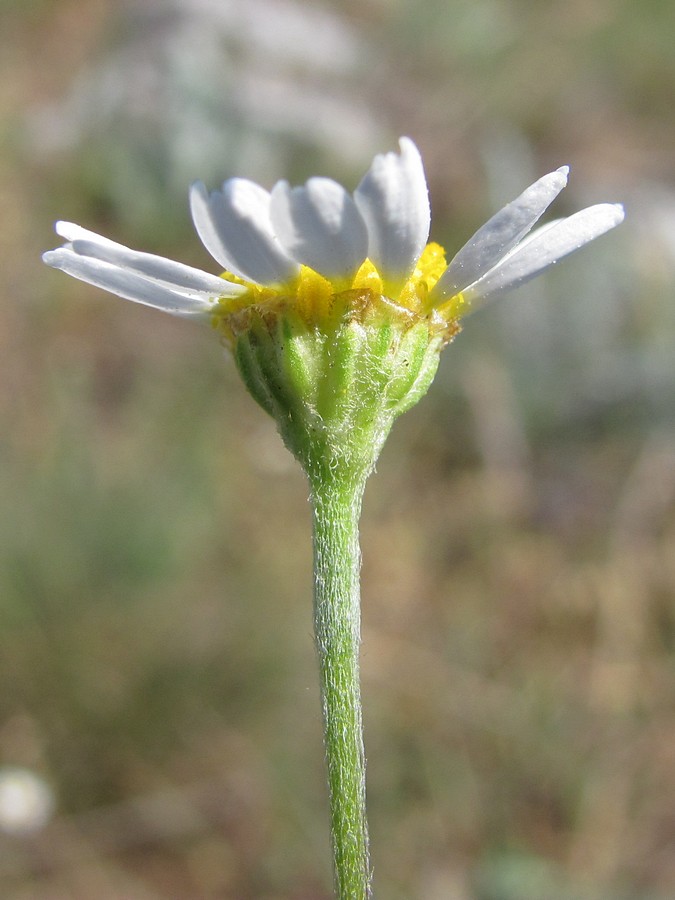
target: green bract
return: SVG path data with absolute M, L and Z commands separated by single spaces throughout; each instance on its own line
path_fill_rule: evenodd
M 238 368 L 252 396 L 276 421 L 286 446 L 298 459 L 311 479 L 329 476 L 338 470 L 351 477 L 360 478 L 370 473 L 394 420 L 422 397 L 430 386 L 438 365 L 440 351 L 448 340 L 447 330 L 385 299 L 362 292 L 347 291 L 336 297 L 331 317 L 322 321 L 321 326 L 311 325 L 290 305 L 281 309 L 255 306 L 244 309 L 234 329 L 234 353 Z

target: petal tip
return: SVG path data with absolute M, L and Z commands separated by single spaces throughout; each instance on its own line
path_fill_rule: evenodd
M 611 204 L 612 208 L 613 208 L 616 220 L 616 226 L 625 220 L 625 209 L 622 203 L 615 203 Z
M 590 217 L 599 224 L 604 225 L 604 231 L 609 230 L 617 226 L 623 222 L 625 217 L 625 211 L 622 203 L 600 203 L 579 212 L 577 215 L 585 215 Z
M 208 199 L 208 191 L 203 181 L 201 180 L 196 180 L 192 182 L 189 188 L 189 196 L 192 201 L 193 197 L 197 196 L 204 199 Z
M 280 179 L 274 184 L 270 193 L 272 194 L 284 192 L 288 192 L 290 189 L 290 184 L 288 180 L 284 179 Z
M 402 155 L 403 154 L 412 152 L 416 155 L 420 155 L 416 144 L 410 137 L 406 136 L 401 136 L 399 139 L 399 147 Z
M 72 240 L 74 235 L 80 230 L 80 226 L 68 221 L 63 220 L 59 220 L 54 223 L 54 229 L 57 234 L 67 240 Z

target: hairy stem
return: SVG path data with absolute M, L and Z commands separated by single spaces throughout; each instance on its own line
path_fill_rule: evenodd
M 336 890 L 339 900 L 366 900 L 371 896 L 365 794 L 365 763 L 359 678 L 360 614 L 360 592 L 359 581 L 360 559 L 358 528 L 364 481 L 343 485 L 338 478 L 313 479 L 312 496 L 314 531 L 314 569 L 315 583 L 314 606 L 315 637 L 319 659 L 326 759 L 327 763 Z

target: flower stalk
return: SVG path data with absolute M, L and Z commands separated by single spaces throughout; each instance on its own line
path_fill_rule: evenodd
M 360 555 L 358 530 L 364 479 L 344 485 L 339 477 L 316 480 L 312 485 L 314 561 L 314 630 L 319 664 L 325 747 L 330 803 L 330 814 L 336 894 L 339 900 L 364 900 L 371 896 L 365 780 L 365 764 L 359 670 L 360 626 Z

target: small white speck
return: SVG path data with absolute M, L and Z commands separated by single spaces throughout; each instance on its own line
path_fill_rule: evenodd
M 55 805 L 54 793 L 42 778 L 29 770 L 16 767 L 0 768 L 0 829 L 9 834 L 20 836 L 31 834 L 41 830 L 51 818 Z

